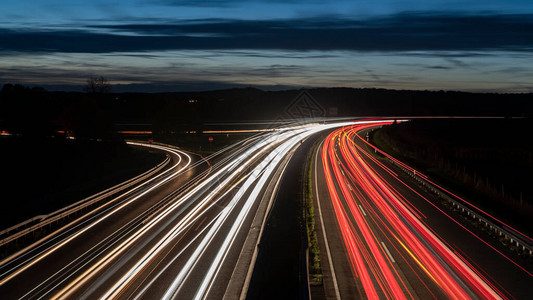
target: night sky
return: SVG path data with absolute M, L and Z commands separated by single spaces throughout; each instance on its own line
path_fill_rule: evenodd
M 0 4 L 0 85 L 7 82 L 43 86 L 50 90 L 79 90 L 89 76 L 105 76 L 114 84 L 114 91 L 188 91 L 250 86 L 266 89 L 279 89 L 309 87 L 375 87 L 379 88 L 513 92 L 533 92 L 533 0 L 462 0 L 422 0 L 404 1 L 382 0 L 314 1 L 224 1 L 162 0 L 140 1 L 96 0 L 90 1 L 68 0 L 3 0 Z

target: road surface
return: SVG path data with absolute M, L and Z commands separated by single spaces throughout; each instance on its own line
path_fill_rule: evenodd
M 315 171 L 318 216 L 321 220 L 317 229 L 322 241 L 321 248 L 326 298 L 331 299 L 381 298 L 398 299 L 465 299 L 474 298 L 497 299 L 527 299 L 533 292 L 533 278 L 531 264 L 513 258 L 503 252 L 484 236 L 471 229 L 428 197 L 421 188 L 412 185 L 392 169 L 370 153 L 374 149 L 357 133 L 370 127 L 385 125 L 391 122 L 380 124 L 363 124 L 345 127 L 334 131 L 325 139 L 320 149 L 316 154 Z
M 90 213 L 66 226 L 48 238 L 0 262 L 0 294 L 3 299 L 178 299 L 223 298 L 232 299 L 245 296 L 253 268 L 263 221 L 286 165 L 294 152 L 305 139 L 321 131 L 350 124 L 346 123 L 312 124 L 282 128 L 264 132 L 231 146 L 206 159 L 216 162 L 207 168 L 205 161 L 178 150 L 156 145 L 151 146 L 167 152 L 173 157 L 173 166 L 131 192 L 118 197 L 109 204 Z

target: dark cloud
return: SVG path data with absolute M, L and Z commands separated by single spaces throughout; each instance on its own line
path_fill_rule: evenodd
M 363 20 L 327 19 L 314 18 L 306 19 L 256 21 L 236 20 L 205 20 L 193 22 L 154 24 L 132 24 L 87 26 L 82 30 L 28 30 L 0 29 L 0 50 L 7 51 L 40 52 L 77 52 L 86 53 L 131 52 L 162 50 L 204 49 L 233 50 L 239 49 L 260 50 L 345 50 L 368 51 L 473 51 L 496 50 L 529 51 L 533 48 L 533 15 L 460 16 L 403 14 L 390 17 Z
M 448 70 L 453 68 L 445 66 L 437 65 L 433 65 L 431 66 L 425 66 L 423 67 L 429 69 L 442 70 Z
M 310 52 L 296 52 L 292 51 L 271 53 L 264 53 L 256 51 L 252 51 L 232 50 L 230 51 L 218 50 L 212 53 L 209 57 L 215 57 L 226 54 L 227 55 L 243 57 L 264 58 L 275 58 L 298 59 L 316 59 L 333 58 L 338 57 L 341 55 L 330 53 L 318 54 Z
M 244 5 L 242 0 L 204 0 L 200 1 L 196 0 L 155 0 L 151 3 L 170 6 L 187 7 L 236 7 Z M 285 4 L 290 3 L 297 4 L 302 2 L 298 0 L 268 0 L 267 3 L 281 3 Z M 308 3 L 317 2 L 309 0 L 304 2 Z M 246 0 L 249 2 L 262 2 L 260 1 Z
M 404 56 L 416 57 L 431 58 L 438 57 L 446 59 L 447 58 L 463 58 L 484 57 L 488 57 L 493 56 L 498 54 L 493 54 L 486 52 L 482 52 L 464 51 L 461 50 L 457 51 L 439 52 L 431 51 L 415 52 L 403 53 Z M 514 57 L 518 53 L 508 54 Z M 527 55 L 519 54 L 522 56 L 529 56 Z
M 208 91 L 220 89 L 240 88 L 251 87 L 259 88 L 266 91 L 286 90 L 291 89 L 300 88 L 303 86 L 287 85 L 260 85 L 256 84 L 252 85 L 248 84 L 242 84 L 220 81 L 178 81 L 180 82 L 166 83 L 160 83 L 156 82 L 144 84 L 113 84 L 113 92 L 121 93 L 124 92 L 143 92 L 147 93 L 156 92 L 180 92 L 203 91 Z M 41 84 L 40 86 L 49 91 L 69 91 L 78 92 L 83 91 L 84 85 L 62 84 Z M 22 82 L 23 85 L 33 85 L 29 84 Z
M 122 54 L 111 53 L 107 53 L 109 54 L 104 54 L 105 56 L 116 57 L 132 57 L 136 58 L 153 59 L 157 59 L 161 57 L 162 56 L 150 54 L 141 53 L 143 54 L 126 54 L 120 53 Z
M 152 3 L 170 6 L 177 6 L 182 7 L 180 6 L 199 7 L 232 7 L 243 3 L 239 1 L 217 0 L 205 0 L 201 1 L 193 0 L 157 0 Z
M 456 67 L 463 68 L 471 68 L 471 66 L 470 65 L 466 63 L 461 60 L 453 58 L 446 58 L 446 62 L 447 60 L 448 62 Z

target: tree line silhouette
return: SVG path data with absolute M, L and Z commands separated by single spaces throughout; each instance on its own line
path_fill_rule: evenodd
M 272 121 L 282 117 L 295 98 L 302 92 L 298 89 L 281 91 L 264 91 L 253 88 L 245 88 L 200 92 L 154 93 L 50 92 L 38 87 L 25 87 L 20 85 L 4 84 L 0 93 L 0 117 L 2 129 L 25 136 L 49 136 L 58 135 L 57 131 L 69 132 L 81 139 L 102 139 L 111 140 L 116 138 L 114 124 L 119 123 L 149 124 L 147 129 L 153 131 L 155 135 L 178 134 L 191 131 L 200 132 L 206 128 L 204 124 L 213 122 Z M 511 94 L 392 90 L 375 89 L 333 88 L 317 88 L 307 90 L 318 106 L 322 107 L 328 117 L 383 116 L 513 116 L 530 117 L 533 110 L 533 94 Z M 101 91 L 109 91 L 105 86 Z

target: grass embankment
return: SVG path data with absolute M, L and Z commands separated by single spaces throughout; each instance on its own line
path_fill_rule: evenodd
M 315 223 L 314 203 L 312 178 L 314 162 L 310 154 L 306 163 L 304 189 L 304 205 L 303 216 L 306 226 L 309 254 L 309 264 L 310 284 L 320 284 L 322 281 L 322 274 L 320 262 L 320 250 L 317 235 Z M 314 153 L 316 151 L 317 145 L 315 145 L 310 153 Z
M 533 232 L 533 225 L 529 221 L 533 216 L 533 187 L 528 183 L 533 166 L 533 149 L 529 140 L 524 134 L 531 125 L 531 120 L 467 120 L 451 119 L 449 120 L 418 120 L 384 127 L 374 132 L 372 139 L 373 143 L 386 152 L 418 169 L 438 182 L 461 195 L 482 208 L 527 233 Z

